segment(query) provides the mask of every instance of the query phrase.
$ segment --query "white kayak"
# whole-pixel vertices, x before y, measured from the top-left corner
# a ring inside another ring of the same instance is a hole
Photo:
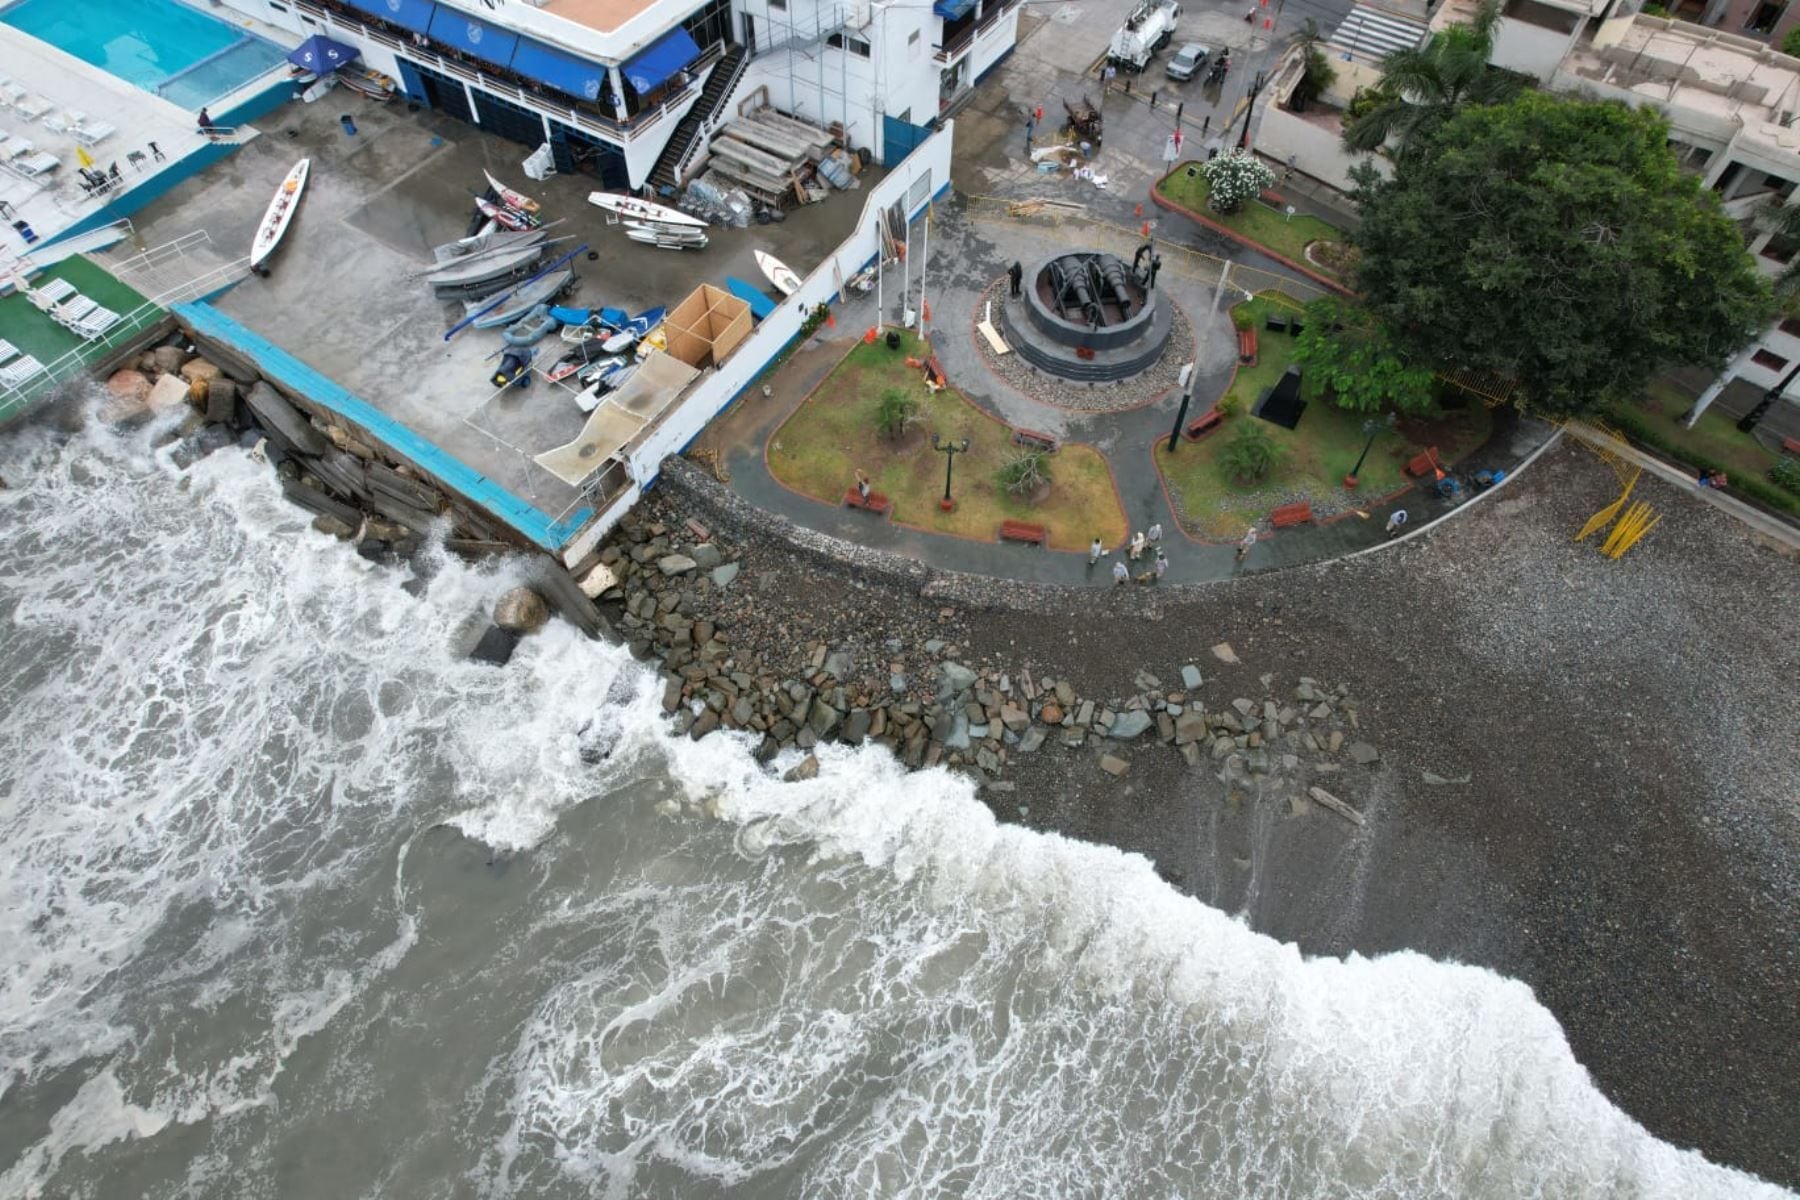
[[[763,250],[755,250],[755,258],[759,267],[774,286],[785,296],[791,296],[801,285],[802,279],[777,258]]]
[[[605,192],[592,192],[588,198],[591,204],[622,216],[661,224],[705,228],[708,223],[675,209],[621,194]]]
[[[272,253],[282,239],[298,207],[309,174],[310,160],[303,158],[296,163],[278,188],[255,235],[249,260],[251,268],[255,268]]]
[[[534,213],[539,212],[540,204],[535,200],[501,183],[491,174],[484,170],[484,174],[491,188],[506,206],[523,212]]]

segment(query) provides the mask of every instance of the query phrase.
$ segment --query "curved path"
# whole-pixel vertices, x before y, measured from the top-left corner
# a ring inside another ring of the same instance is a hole
[[[1172,389],[1129,411],[1088,414],[1032,398],[1000,378],[982,357],[973,323],[983,295],[1014,259],[1031,262],[1059,250],[1096,245],[1128,257],[1132,231],[1077,221],[1043,224],[980,215],[960,199],[939,205],[932,229],[927,281],[933,316],[927,332],[953,386],[971,402],[1003,421],[1095,446],[1108,461],[1132,531],[1161,523],[1170,566],[1163,584],[1218,581],[1238,574],[1334,558],[1381,542],[1388,512],[1405,506],[1415,527],[1456,508],[1413,488],[1389,503],[1372,503],[1367,521],[1351,517],[1269,533],[1259,528],[1259,541],[1241,565],[1232,545],[1198,541],[1183,533],[1155,467],[1150,448],[1169,436],[1180,396]],[[902,553],[943,570],[1047,583],[1111,585],[1110,558],[1090,567],[1085,554],[975,541],[913,529],[797,494],[770,476],[763,453],[770,437],[877,318],[875,299],[861,297],[838,309],[837,325],[802,346],[770,381],[771,396],[750,393],[736,409],[710,427],[700,444],[719,452],[730,471],[732,488],[749,501],[808,528],[880,549]],[[1205,273],[1179,247],[1222,254],[1269,277],[1290,281],[1297,296],[1317,295],[1318,287],[1275,261],[1237,246],[1179,215],[1163,215],[1158,236],[1168,243],[1157,285],[1181,305],[1194,329],[1198,375],[1189,417],[1204,411],[1228,388],[1235,363],[1236,337],[1227,315],[1211,310],[1218,275]],[[1549,428],[1523,424],[1497,411],[1494,434],[1462,467],[1513,466],[1552,436]],[[1101,219],[1133,216],[1130,204],[1102,193]],[[890,320],[899,302],[888,296]]]

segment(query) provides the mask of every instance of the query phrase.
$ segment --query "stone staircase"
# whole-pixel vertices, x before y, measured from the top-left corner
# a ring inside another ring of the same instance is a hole
[[[732,45],[714,67],[699,98],[677,126],[651,173],[648,181],[660,193],[680,187],[685,174],[720,118],[743,76],[749,60],[749,54],[743,45]]]

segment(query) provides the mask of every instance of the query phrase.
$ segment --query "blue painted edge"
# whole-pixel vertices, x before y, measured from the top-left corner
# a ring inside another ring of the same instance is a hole
[[[177,305],[171,310],[201,335],[215,339],[253,361],[267,378],[353,422],[459,495],[500,519],[541,548],[556,553],[595,515],[589,506],[559,522],[517,496],[280,348],[203,301]]]

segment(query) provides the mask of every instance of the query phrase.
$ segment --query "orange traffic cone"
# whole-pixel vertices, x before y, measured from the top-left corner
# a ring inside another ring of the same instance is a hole
[[[870,326],[862,339],[864,344],[873,344],[877,339],[878,333],[876,327]]]
[[[1150,225],[1148,221],[1142,223],[1140,231],[1140,236],[1148,238],[1150,234]]]
[[[923,319],[928,323],[931,319],[931,311],[928,300],[922,302]]]
[[[1141,202],[1136,204],[1134,210],[1134,216],[1138,218],[1142,218],[1144,214],[1143,206]]]
[[[828,310],[826,320],[826,324],[828,328],[836,328],[835,315]]]

